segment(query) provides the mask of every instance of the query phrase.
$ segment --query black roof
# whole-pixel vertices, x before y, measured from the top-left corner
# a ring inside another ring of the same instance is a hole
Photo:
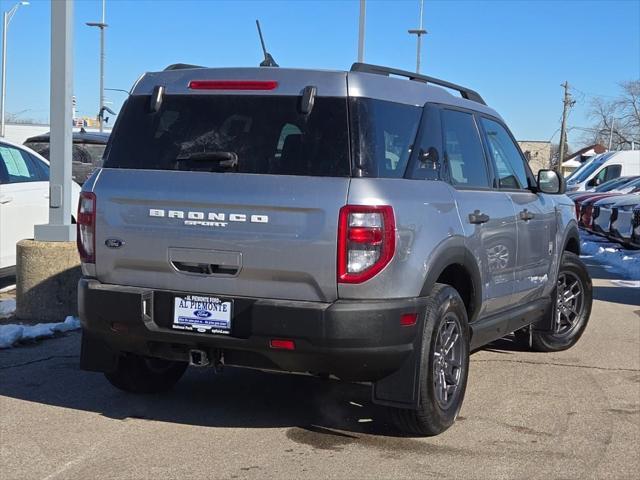
[[[80,143],[91,144],[106,145],[108,141],[110,134],[109,132],[91,132],[82,131],[78,132],[73,132],[73,136],[72,139],[73,143]],[[35,142],[49,143],[50,140],[50,132],[28,138],[24,143]]]

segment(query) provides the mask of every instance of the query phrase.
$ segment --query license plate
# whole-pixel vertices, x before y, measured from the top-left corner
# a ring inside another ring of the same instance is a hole
[[[232,308],[233,304],[232,300],[227,300],[216,297],[192,295],[174,297],[174,312],[172,328],[180,330],[203,333],[230,335],[231,330]]]

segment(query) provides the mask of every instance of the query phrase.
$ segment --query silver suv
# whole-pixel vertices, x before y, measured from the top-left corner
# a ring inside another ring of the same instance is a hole
[[[78,243],[84,275],[78,287],[83,333],[81,367],[103,373],[117,388],[136,393],[158,392],[174,386],[188,366],[234,366],[315,374],[371,383],[374,402],[388,406],[399,428],[409,433],[434,436],[452,425],[463,402],[471,351],[514,331],[516,340],[536,350],[557,351],[574,345],[585,329],[591,310],[591,281],[578,257],[580,244],[572,203],[564,194],[564,180],[552,171],[541,171],[536,179],[503,120],[472,90],[437,79],[378,66],[355,63],[349,72],[268,68],[213,69],[181,65],[141,76],[120,114],[105,153],[104,165],[84,185],[78,213]]]

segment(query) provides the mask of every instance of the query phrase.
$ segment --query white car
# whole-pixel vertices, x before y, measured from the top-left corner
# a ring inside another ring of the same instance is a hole
[[[33,238],[35,225],[48,223],[49,214],[49,162],[44,158],[29,148],[3,140],[0,143],[0,277],[9,276],[15,274],[16,257],[16,243],[22,239]],[[72,198],[74,209],[78,202],[80,186],[72,181]]]

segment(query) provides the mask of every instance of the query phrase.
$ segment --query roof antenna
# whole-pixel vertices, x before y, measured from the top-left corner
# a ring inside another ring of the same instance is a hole
[[[264,55],[264,60],[260,64],[261,67],[280,67],[275,61],[271,55],[271,54],[267,52],[262,34],[260,25],[259,20],[256,20],[256,23],[261,44]]]

